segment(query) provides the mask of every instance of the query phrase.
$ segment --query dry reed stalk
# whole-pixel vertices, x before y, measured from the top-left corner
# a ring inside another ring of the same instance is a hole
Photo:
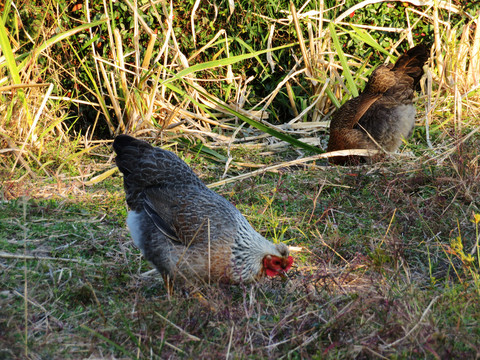
[[[10,92],[11,90],[24,89],[40,87],[52,86],[48,83],[39,83],[37,84],[14,84],[6,86],[0,87],[0,92]],[[52,98],[54,97],[49,97]]]
[[[195,18],[196,12],[199,6],[201,1],[200,0],[196,0],[192,9],[191,16],[191,20],[192,36],[194,44],[195,47],[196,45],[196,41],[195,22]]]
[[[12,174],[19,161],[26,167],[30,175],[33,174],[26,160],[22,158],[24,154],[29,154],[39,163],[38,159],[31,154],[27,151],[24,150],[30,138],[32,138],[32,142],[37,140],[37,136],[35,132],[39,120],[45,108],[47,102],[53,90],[54,85],[50,84],[45,95],[44,95],[40,106],[36,113],[35,117],[29,129],[27,134],[24,138],[21,148],[17,150],[15,145],[10,139],[6,138],[9,145],[17,154],[13,165],[11,169]],[[48,176],[48,174],[45,169],[44,170]]]
[[[99,67],[104,80],[104,84],[107,88],[108,93],[114,109],[117,119],[122,119],[122,116],[120,104],[118,102],[117,98],[114,93],[112,86],[109,80],[108,75],[102,62],[99,62]],[[115,128],[108,117],[106,117],[106,120],[111,134],[115,134]]]
[[[259,102],[254,106],[254,109],[258,107],[263,103],[265,103],[261,110],[262,112],[266,112],[268,107],[269,107],[276,96],[281,90],[283,87],[289,80],[302,73],[307,69],[304,68],[300,70],[296,70],[295,66],[287,75],[276,87],[269,95]]]
[[[320,154],[315,155],[308,157],[285,162],[278,164],[269,166],[244,174],[240,175],[227,179],[208,184],[207,186],[210,188],[221,186],[229,183],[241,180],[262,174],[266,172],[278,169],[283,167],[294,166],[317,160],[324,159],[331,157],[340,156],[372,156],[378,154],[382,154],[383,152],[375,150],[357,149],[351,150],[341,150]],[[342,187],[344,186],[338,185]]]
[[[290,2],[290,9],[294,25],[296,30],[301,52],[302,54],[306,70],[306,73],[308,77],[313,77],[313,73],[309,55],[308,54],[303,36],[297,15],[297,13],[294,5],[293,2]]]
[[[363,24],[355,24],[355,27],[361,29],[365,29],[375,31],[381,31],[395,33],[400,33],[405,32],[405,28],[386,27],[380,26],[371,25]],[[334,20],[326,19],[324,19],[324,22],[328,23],[333,21],[335,24],[344,26],[348,27],[352,25],[351,23],[346,22],[342,22],[342,21],[338,22]]]
[[[299,115],[295,102],[295,95],[289,82],[288,80],[285,84],[286,90],[287,90],[287,94],[289,99],[290,105],[293,111],[295,117],[297,118]]]
[[[133,22],[134,26],[133,39],[134,50],[135,72],[136,75],[134,79],[134,83],[137,87],[140,82],[140,74],[141,70],[140,59],[139,29],[139,24],[138,5],[137,0],[134,0],[133,9]]]
[[[439,20],[437,3],[435,3],[433,9],[433,14],[434,36],[435,52],[437,55],[437,62],[438,70],[440,74],[443,73],[443,62],[441,57],[442,52],[440,51],[441,45],[440,37],[441,35],[439,28]],[[449,29],[449,27],[446,28]]]
[[[296,130],[296,129],[301,130],[303,130],[307,133],[315,132],[319,129],[324,128],[324,129],[328,128],[330,122],[328,121],[319,121],[315,122],[311,121],[312,122],[291,123],[283,124],[279,126],[285,130],[291,129]],[[306,131],[304,130],[309,130],[311,131]],[[316,103],[315,101],[314,104]]]
[[[325,91],[331,80],[327,78],[324,84],[320,89],[318,94],[315,94],[316,98],[310,105],[308,105],[299,115],[297,111],[297,113],[295,117],[287,123],[293,128],[296,128],[293,126],[297,121],[301,119],[313,108],[317,108],[317,105],[319,102],[323,97]],[[312,123],[311,121],[310,124]]]
[[[162,100],[156,99],[155,103],[158,107],[167,109],[169,111],[175,111],[183,117],[193,120],[195,119],[226,130],[235,130],[235,127],[232,126],[205,116],[201,114],[194,113],[181,107],[175,107],[171,104],[167,102]],[[218,118],[223,114],[216,114],[216,118]]]
[[[113,34],[114,35],[115,47],[117,54],[117,59],[116,63],[118,71],[117,74],[120,78],[120,83],[122,92],[122,96],[124,100],[124,107],[125,115],[128,121],[134,117],[132,113],[134,110],[134,105],[131,101],[131,97],[128,85],[127,84],[126,71],[125,60],[124,62],[123,44],[120,32],[118,29],[114,29]],[[117,133],[118,129],[124,130],[125,128],[122,111],[116,109],[115,110],[119,124],[115,133]],[[113,78],[113,72],[112,74],[112,88],[115,89],[117,83]],[[112,100],[117,98],[118,96],[117,92],[115,92],[115,96],[111,96]],[[115,101],[116,104],[119,105],[118,101]]]
[[[432,117],[432,113],[435,108],[436,101],[432,106],[432,88],[433,84],[432,75],[430,69],[426,69],[427,81],[426,80],[427,90],[426,92],[427,100],[425,103],[425,116],[426,140],[427,144],[430,149],[434,148],[433,147],[430,138],[430,125]]]
[[[94,38],[93,32],[91,28],[89,28],[89,32],[90,40],[92,41],[91,46],[92,55],[95,57],[97,54],[95,47],[95,44],[93,40]],[[89,1],[86,1],[85,7],[87,22],[91,22],[90,10]],[[100,72],[99,67],[96,61],[94,62],[95,66],[96,75],[98,80],[100,79]],[[114,43],[113,42],[111,38],[111,30],[110,21],[106,21],[108,31],[110,38],[110,44]],[[106,6],[105,0],[103,0],[104,2],[104,6],[106,18],[108,19],[107,7]],[[102,89],[99,90],[102,91]]]
[[[226,38],[226,32],[224,29],[220,29],[210,41],[192,54],[188,59],[188,63],[189,62],[195,59],[196,57],[209,48],[215,43],[220,36],[225,36]]]
[[[468,88],[480,85],[480,14],[475,18],[477,19],[472,20],[468,27],[470,30],[475,23],[475,32],[473,35],[473,40],[469,50],[469,64],[467,74],[468,74],[467,79],[469,80],[468,84]]]
[[[141,66],[143,69],[147,69],[149,67],[151,58],[153,53],[154,46],[157,39],[157,34],[154,33],[150,35],[150,39],[148,44],[147,49],[145,53],[145,57],[144,58]]]
[[[270,29],[269,34],[267,41],[267,49],[271,49],[272,47],[272,42],[275,30],[275,23],[274,23],[270,25]],[[275,68],[275,63],[273,60],[273,58],[271,52],[267,52],[266,55],[267,61],[270,66],[272,73],[274,72]]]
[[[423,6],[437,6],[441,8],[457,14],[463,13],[461,9],[457,6],[448,1],[428,0],[366,0],[351,7],[335,19],[335,23],[339,22],[350,15],[353,12],[357,10],[373,4],[384,2],[400,2],[409,3],[413,5],[418,7]]]

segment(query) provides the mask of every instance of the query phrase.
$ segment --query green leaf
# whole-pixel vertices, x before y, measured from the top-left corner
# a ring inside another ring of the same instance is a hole
[[[201,63],[194,65],[182,70],[176,74],[175,78],[181,78],[196,72],[217,67],[230,65],[248,59],[270,52],[291,47],[298,45],[298,42],[276,47],[271,49],[263,50],[251,53],[239,55],[212,61]],[[170,78],[162,82],[160,85],[163,85],[174,80],[174,78]]]
[[[84,24],[52,37],[41,44],[32,51],[27,58],[23,60],[19,67],[21,69],[30,61],[35,61],[39,54],[41,53],[49,47],[77,33],[102,24],[103,23],[109,20],[105,18],[91,23]]]
[[[388,57],[390,57],[391,62],[395,62],[396,61],[396,57],[383,48],[366,30],[359,28],[352,24],[350,24],[350,25],[354,31],[353,32],[339,26],[339,28],[340,28],[349,34],[353,37],[358,39],[359,40],[364,42],[376,50],[384,54]]]
[[[236,37],[235,40],[243,46],[251,52],[249,53],[255,53],[254,49],[249,45],[246,43],[240,38]],[[266,73],[268,70],[261,60],[258,56],[255,56],[255,57],[260,64]]]
[[[330,35],[333,41],[335,48],[343,69],[343,74],[347,82],[350,91],[353,97],[355,97],[359,95],[358,89],[355,83],[348,64],[347,59],[344,53],[335,30],[333,22],[329,22],[329,27]]]
[[[5,56],[6,64],[8,68],[14,84],[21,84],[21,80],[14,54],[12,50],[8,36],[8,32],[5,26],[4,21],[3,15],[0,21],[0,47],[4,56]],[[26,114],[27,120],[30,125],[32,124],[32,120],[24,94],[23,89],[18,89],[17,91],[19,98],[23,105]],[[12,101],[12,106],[14,104]]]
[[[185,144],[189,146],[190,148],[199,153],[213,157],[225,163],[228,159],[227,157],[219,153],[214,150],[203,144],[194,144],[189,140],[185,138],[179,138],[180,141]]]

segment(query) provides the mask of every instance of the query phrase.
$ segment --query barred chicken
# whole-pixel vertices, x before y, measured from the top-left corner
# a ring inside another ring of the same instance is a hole
[[[333,115],[330,126],[330,136],[327,151],[351,149],[366,149],[377,150],[382,149],[389,152],[395,151],[402,144],[402,139],[410,137],[414,129],[416,111],[413,102],[414,91],[423,75],[423,67],[429,56],[429,48],[421,44],[414,47],[399,57],[395,64],[387,66],[382,65],[376,68],[372,74],[364,90],[358,97],[351,99],[344,104]],[[336,164],[355,163],[366,159],[352,156],[346,157],[330,157],[331,162]],[[382,157],[377,157],[369,160],[375,161]]]
[[[123,173],[127,204],[130,209],[127,219],[127,223],[134,242],[144,255],[158,270],[164,278],[167,291],[174,282],[225,282],[229,283],[252,282],[265,277],[283,276],[291,268],[293,260],[285,243],[272,243],[256,232],[237,208],[220,195],[209,189],[205,185],[194,173],[189,166],[173,153],[150,145],[146,142],[127,135],[118,135],[114,141],[113,147],[117,155],[115,160],[119,170]]]

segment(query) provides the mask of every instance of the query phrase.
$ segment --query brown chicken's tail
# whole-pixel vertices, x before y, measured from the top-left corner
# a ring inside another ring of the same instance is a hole
[[[423,44],[418,44],[420,45],[415,46],[399,57],[392,70],[395,71],[399,71],[403,72],[414,79],[414,83],[413,86],[415,87],[418,83],[423,74],[423,66],[427,61],[429,57],[430,48]]]

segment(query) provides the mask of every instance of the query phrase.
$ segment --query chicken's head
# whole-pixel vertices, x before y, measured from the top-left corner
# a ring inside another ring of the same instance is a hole
[[[282,246],[282,251],[279,252],[283,255],[282,256],[268,255],[263,258],[263,264],[265,271],[266,275],[272,277],[279,275],[280,276],[284,276],[287,271],[292,267],[293,262],[293,258],[288,253],[288,248],[286,245],[282,244],[285,248],[285,251]]]

